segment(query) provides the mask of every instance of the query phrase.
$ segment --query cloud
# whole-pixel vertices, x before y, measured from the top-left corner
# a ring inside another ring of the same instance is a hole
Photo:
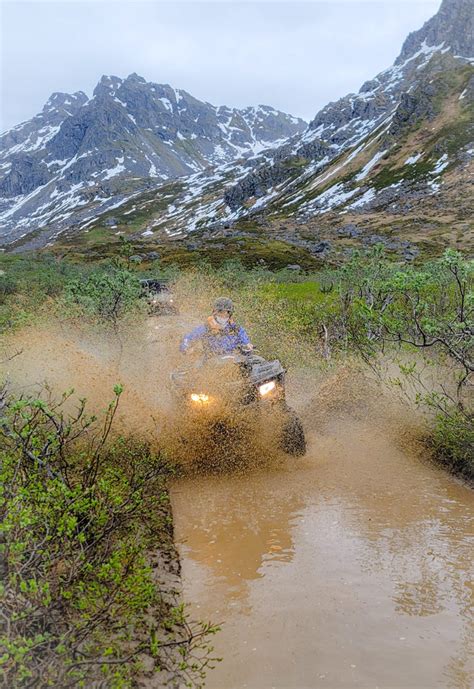
[[[403,0],[333,0],[326,2],[312,2],[263,0],[259,1],[184,2],[63,0],[58,2],[7,0],[2,3],[2,130],[29,118],[41,109],[51,92],[83,90],[90,95],[101,74],[127,75],[135,71],[149,80],[184,88],[198,98],[217,104],[236,106],[265,103],[309,119],[326,103],[359,88],[362,83],[392,63],[409,31],[418,29],[439,8],[437,0],[411,0],[409,5]]]

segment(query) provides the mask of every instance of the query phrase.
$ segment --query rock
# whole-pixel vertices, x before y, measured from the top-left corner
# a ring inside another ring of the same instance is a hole
[[[287,270],[298,271],[302,270],[301,266],[298,264],[289,264],[291,265],[287,265],[286,268]]]
[[[150,261],[154,261],[160,259],[160,254],[157,252],[153,251],[146,253],[146,259]]]
[[[409,34],[403,45],[400,55],[394,64],[402,64],[421,49],[423,45],[434,46],[442,44],[449,47],[454,54],[469,56],[473,55],[473,35],[472,31],[473,11],[472,0],[443,0],[439,12],[427,21],[422,28]]]
[[[302,145],[297,151],[297,155],[291,155],[285,157],[286,148],[282,147],[269,155],[273,155],[275,159],[273,165],[265,164],[247,175],[235,185],[226,190],[224,197],[225,203],[233,210],[240,208],[247,200],[253,197],[258,198],[265,196],[271,188],[287,179],[293,172],[292,163],[297,161],[300,156],[311,158],[322,158],[329,146],[318,141]]]
[[[354,223],[350,223],[338,229],[338,234],[343,237],[352,238],[358,237],[362,233]]]
[[[0,184],[0,197],[15,197],[21,195],[28,194],[38,187],[44,185],[50,180],[52,176],[47,167],[40,161],[33,156],[22,154],[13,159],[9,174],[4,178]]]
[[[331,248],[331,243],[328,241],[324,240],[314,245],[311,245],[310,250],[314,253],[327,253]]]
[[[137,254],[138,255],[133,255],[129,257],[129,259],[131,262],[138,263],[142,263],[145,258],[145,256]]]
[[[418,256],[419,252],[418,248],[414,246],[411,247],[406,249],[404,249],[402,254],[404,259],[409,262],[412,261]]]
[[[117,226],[118,222],[116,218],[114,217],[109,217],[104,221],[104,225],[107,227],[113,227]]]
[[[384,237],[377,234],[373,234],[362,239],[362,243],[365,245],[373,246],[379,244],[386,246],[388,242],[388,240]]]

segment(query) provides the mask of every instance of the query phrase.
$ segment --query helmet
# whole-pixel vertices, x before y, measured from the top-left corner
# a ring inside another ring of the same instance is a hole
[[[234,305],[231,299],[224,297],[219,297],[214,303],[214,311],[228,311],[231,315],[234,310]]]

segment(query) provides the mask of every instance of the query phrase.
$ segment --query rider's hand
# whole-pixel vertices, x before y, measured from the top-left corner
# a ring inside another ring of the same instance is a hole
[[[253,344],[249,343],[247,344],[242,346],[242,351],[247,352],[251,352],[254,348]]]

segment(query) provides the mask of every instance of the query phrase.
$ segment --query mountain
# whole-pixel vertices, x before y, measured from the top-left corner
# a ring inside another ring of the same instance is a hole
[[[306,129],[304,121],[263,105],[241,109],[214,106],[198,100],[186,92],[166,85],[149,83],[135,73],[123,80],[113,76],[103,76],[89,100],[82,91],[71,95],[54,92],[39,115],[3,134],[0,140],[0,217],[3,241],[9,242],[46,224],[54,223],[56,228],[68,226],[78,210],[92,202],[99,208],[105,206],[123,190],[139,190],[156,183],[197,172],[242,156],[253,155],[266,147],[276,145],[290,136]]]
[[[40,246],[60,232],[59,250],[82,250],[101,256],[114,249],[121,237],[127,236],[142,255],[159,246],[164,259],[205,251],[206,255],[232,256],[237,251],[251,261],[267,260],[272,251],[309,265],[329,257],[338,258],[357,246],[381,242],[410,261],[419,251],[438,252],[449,243],[471,250],[474,246],[471,234],[473,146],[474,57],[472,0],[443,0],[438,13],[419,30],[408,36],[395,63],[362,86],[357,94],[350,94],[320,110],[303,132],[296,132],[280,145],[276,143],[262,152],[216,162],[211,168],[165,182],[151,182],[147,191],[123,188],[106,202],[91,197],[64,222],[55,214],[36,236],[21,243],[24,249]],[[30,229],[36,221],[31,215],[24,218]]]

